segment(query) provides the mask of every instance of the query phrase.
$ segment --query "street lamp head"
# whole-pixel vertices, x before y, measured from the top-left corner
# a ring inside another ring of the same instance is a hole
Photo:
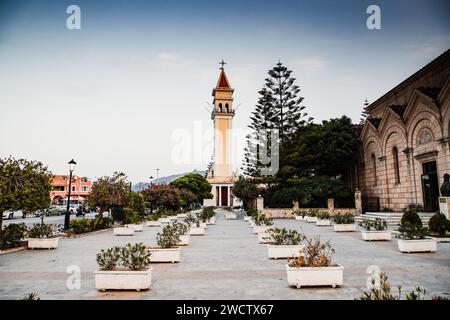
[[[77,163],[73,160],[75,159],[72,159],[69,163],[68,161],[69,166],[69,170],[72,172],[73,172]]]
[[[150,176],[149,179],[152,180],[153,178],[153,176]]]

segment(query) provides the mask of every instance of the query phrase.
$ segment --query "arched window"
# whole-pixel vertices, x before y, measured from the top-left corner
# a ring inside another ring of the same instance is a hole
[[[219,112],[222,113],[222,103],[219,103]]]
[[[397,147],[394,147],[392,151],[393,156],[394,170],[395,175],[396,183],[400,183],[400,177],[399,166],[398,151]]]
[[[228,113],[229,113],[229,105],[227,102],[225,105],[225,112]]]
[[[377,184],[377,173],[376,162],[376,158],[374,154],[373,153],[371,157],[372,161],[373,171],[374,182],[374,186],[378,185]]]

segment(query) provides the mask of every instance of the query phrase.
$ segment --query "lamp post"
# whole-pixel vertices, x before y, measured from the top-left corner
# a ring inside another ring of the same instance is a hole
[[[151,176],[149,177],[150,181],[150,187],[151,189],[153,185],[152,180],[153,180],[153,176]],[[150,201],[150,213],[153,214],[153,205]]]
[[[70,207],[71,189],[72,175],[76,165],[76,163],[73,159],[68,163],[69,165],[69,186],[67,204],[67,208],[65,216],[64,226],[64,230],[68,230],[69,229],[70,221]]]

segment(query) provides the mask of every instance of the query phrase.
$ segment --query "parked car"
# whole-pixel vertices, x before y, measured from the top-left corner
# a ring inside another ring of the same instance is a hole
[[[20,210],[16,211],[12,210],[5,210],[3,213],[3,219],[12,219],[20,217],[24,219],[25,217],[26,219],[26,214]]]

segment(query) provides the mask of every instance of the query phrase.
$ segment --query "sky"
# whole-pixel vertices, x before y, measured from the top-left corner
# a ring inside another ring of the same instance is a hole
[[[234,92],[234,105],[237,109],[232,125],[236,135],[234,168],[239,167],[243,152],[239,143],[244,142],[245,130],[268,72],[279,60],[291,70],[301,90],[307,112],[316,122],[346,115],[358,124],[365,97],[372,102],[431,61],[450,47],[450,2],[443,0],[413,0],[365,1],[361,0],[317,1],[138,1],[62,0],[44,1],[0,0],[0,157],[14,156],[44,162],[54,174],[67,174],[67,162],[72,158],[77,161],[76,174],[94,179],[118,171],[125,172],[132,182],[147,181],[159,171],[159,177],[198,169],[204,170],[212,152],[211,143],[212,122],[210,116],[211,93],[219,75],[219,60],[226,60],[225,70]],[[371,30],[366,27],[367,7],[374,4],[381,8],[381,30]],[[68,29],[66,8],[74,3],[81,9],[81,29]]]

